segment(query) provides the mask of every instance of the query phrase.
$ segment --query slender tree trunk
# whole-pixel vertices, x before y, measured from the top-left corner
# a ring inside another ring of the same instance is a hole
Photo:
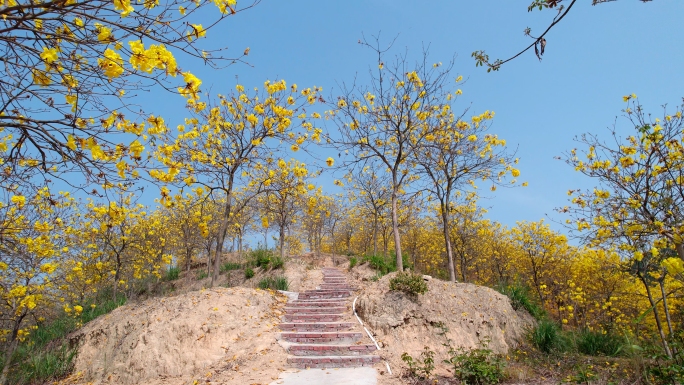
[[[279,243],[280,245],[280,257],[283,258],[285,257],[285,226],[281,226],[280,229],[279,237],[280,237]]]
[[[12,357],[17,348],[18,344],[17,334],[19,329],[15,326],[15,330],[13,330],[11,338],[12,338],[11,343],[7,347],[5,351],[5,355],[3,368],[0,377],[0,384],[4,385],[8,383],[8,376]]]
[[[666,292],[664,286],[664,277],[658,281],[661,292],[666,320],[668,327],[668,331],[670,336],[674,335],[671,319]]]
[[[377,236],[378,228],[377,230],[378,224],[378,216],[376,212],[374,215],[373,240],[374,242],[374,247],[373,249],[374,255],[377,255]]]
[[[684,244],[682,243],[675,243],[675,248],[679,257],[684,260]]]
[[[663,329],[662,323],[660,317],[658,313],[657,305],[654,300],[649,286],[642,276],[640,277],[643,285],[645,286],[649,302],[651,305],[656,323],[656,324],[665,352],[669,358],[673,357]]]
[[[447,210],[448,204],[442,204],[442,208],[443,234],[444,235],[447,254],[448,264],[449,277],[451,282],[456,282],[456,277],[454,261],[452,247],[450,237],[449,229],[448,214]]]
[[[226,205],[224,211],[224,219],[221,224],[219,232],[215,249],[213,264],[213,274],[212,272],[211,277],[210,287],[214,287],[215,282],[218,280],[220,271],[220,265],[221,257],[223,250],[223,244],[224,244],[230,222],[231,206],[231,193],[230,188],[227,193],[226,200]]]
[[[396,261],[397,271],[404,271],[402,256],[401,242],[399,230],[398,209],[397,195],[396,186],[392,192],[391,200],[392,208],[392,225],[395,245]]]

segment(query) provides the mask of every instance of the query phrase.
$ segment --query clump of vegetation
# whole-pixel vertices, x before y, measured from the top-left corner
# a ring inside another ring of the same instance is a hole
[[[349,260],[349,270],[350,270],[357,265],[358,261],[359,260],[355,257],[351,257]]]
[[[24,342],[18,346],[12,357],[12,365],[8,376],[9,383],[18,385],[42,383],[62,378],[71,372],[78,347],[71,347],[62,339],[82,325],[121,306],[126,303],[126,297],[121,293],[114,299],[110,290],[103,290],[98,297],[86,302],[81,312],[77,314],[63,314],[50,322],[37,324],[35,329]],[[4,366],[4,357],[0,354],[0,367]]]
[[[276,256],[272,250],[263,248],[259,248],[252,251],[249,256],[249,260],[248,264],[252,267],[257,268],[262,268],[263,270],[282,269],[284,266],[284,260],[280,256]]]
[[[200,280],[204,279],[208,277],[208,275],[206,271],[202,270],[203,271],[199,271],[196,276],[196,280]]]
[[[601,355],[608,356],[617,356],[622,352],[624,344],[623,338],[610,333],[605,333],[584,329],[575,334],[575,342],[578,352],[588,355],[595,356]]]
[[[245,277],[246,279],[250,279],[254,277],[255,273],[253,269],[251,268],[246,268],[245,271]]]
[[[408,374],[412,377],[417,377],[423,379],[429,379],[433,370],[435,369],[434,362],[434,351],[431,351],[428,346],[425,346],[423,352],[421,352],[421,356],[420,360],[414,360],[412,356],[405,352],[401,355],[401,359],[407,364],[408,368]]]
[[[254,267],[261,267],[267,269],[274,254],[272,250],[263,248],[258,248],[251,251],[249,256],[250,262]]]
[[[379,274],[384,275],[397,271],[396,259],[394,252],[390,252],[388,256],[382,255],[365,255],[362,260],[363,262],[367,262],[372,268],[376,270]],[[404,268],[411,268],[411,265],[407,255],[403,255],[402,258]]]
[[[412,295],[423,294],[427,292],[428,288],[427,283],[423,279],[421,275],[416,274],[409,272],[399,272],[396,276],[391,278],[389,284],[390,290],[395,291],[401,291]]]
[[[165,282],[166,281],[170,281],[177,280],[179,277],[180,273],[180,269],[181,268],[173,266],[175,267],[169,267],[164,277]]]
[[[535,301],[532,298],[529,287],[518,282],[511,285],[497,285],[496,290],[509,297],[512,306],[514,310],[524,309],[538,321],[543,319],[546,315],[542,307]]]
[[[258,284],[258,288],[263,289],[280,290],[287,291],[289,287],[289,283],[286,277],[282,276],[278,276],[276,277],[264,277]]]
[[[231,262],[227,262],[220,266],[220,272],[222,273],[234,270],[242,269],[242,265],[239,263]]]
[[[505,365],[504,359],[500,356],[493,353],[488,347],[488,341],[484,341],[481,347],[476,349],[468,350],[462,347],[458,349],[449,349],[449,358],[443,362],[453,365],[454,371],[454,376],[460,381],[465,384],[488,385],[498,384],[504,379],[505,375],[504,371]]]
[[[569,344],[566,337],[562,333],[558,324],[548,319],[542,319],[530,332],[529,339],[536,348],[545,353],[558,352],[564,352],[568,350]]]
[[[284,261],[281,257],[277,256],[271,259],[271,269],[282,269],[284,266]]]

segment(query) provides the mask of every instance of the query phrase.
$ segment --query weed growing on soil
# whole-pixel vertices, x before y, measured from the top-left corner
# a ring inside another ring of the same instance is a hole
[[[254,277],[255,273],[253,269],[251,268],[246,268],[245,271],[245,277],[246,279],[250,279],[250,278]]]
[[[288,291],[289,285],[287,278],[283,276],[276,277],[264,277],[258,284],[259,289],[266,289],[279,290]]]
[[[530,332],[529,339],[536,348],[545,353],[558,352],[558,353],[567,351],[569,347],[569,344],[566,338],[562,333],[558,324],[548,319],[542,319]]]
[[[227,262],[220,266],[220,272],[222,273],[234,270],[237,270],[242,268],[242,265],[239,263],[229,262]]]
[[[197,275],[196,276],[196,280],[200,280],[204,279],[208,277],[208,275],[206,271],[199,271]]]
[[[104,289],[96,298],[85,304],[83,312],[76,317],[64,314],[50,323],[39,323],[36,329],[31,333],[26,341],[19,345],[12,358],[12,364],[9,375],[9,383],[19,385],[41,383],[62,378],[71,372],[73,365],[73,361],[77,352],[77,347],[72,347],[62,340],[70,333],[82,325],[121,306],[126,303],[126,298],[123,294],[119,294],[116,299],[112,298],[112,292]],[[4,365],[3,358],[0,354],[0,366]]]
[[[357,265],[358,261],[356,257],[351,257],[349,260],[349,270],[350,270]]]
[[[408,272],[400,272],[394,277],[390,278],[389,286],[390,290],[395,291],[402,291],[408,294],[414,295],[427,293],[428,289],[427,283],[423,279],[421,275],[415,274]]]
[[[409,376],[414,377],[418,377],[422,379],[429,379],[433,370],[435,369],[434,362],[434,351],[431,351],[428,346],[425,346],[423,352],[421,352],[421,359],[417,361],[405,351],[401,356],[401,359],[407,364],[408,368],[408,372]]]
[[[454,376],[460,381],[465,384],[484,385],[491,385],[500,383],[505,377],[504,369],[505,363],[502,357],[493,353],[488,347],[488,341],[483,341],[480,348],[469,350],[462,347],[457,349],[450,348],[449,353],[449,359],[443,361],[454,366]]]
[[[165,277],[164,275],[164,280],[167,281],[171,281],[176,280],[179,278],[180,272],[180,268],[178,267],[170,267],[167,271]]]
[[[511,285],[498,285],[495,289],[501,293],[509,297],[512,306],[514,310],[524,309],[538,321],[545,318],[546,314],[542,307],[533,300],[528,287],[518,282]]]
[[[605,334],[600,332],[592,331],[585,329],[575,334],[575,344],[578,352],[588,355],[595,356],[601,355],[610,356],[617,356],[622,352],[624,343],[623,339],[618,336],[608,333]]]

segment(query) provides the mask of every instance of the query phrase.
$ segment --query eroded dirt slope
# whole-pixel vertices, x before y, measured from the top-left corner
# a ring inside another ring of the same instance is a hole
[[[173,297],[155,298],[136,304],[126,305],[86,325],[71,337],[80,345],[73,375],[62,383],[151,384],[165,384],[218,383],[270,383],[285,366],[286,354],[276,341],[275,332],[286,298],[278,293],[244,288],[216,288],[193,292]]]

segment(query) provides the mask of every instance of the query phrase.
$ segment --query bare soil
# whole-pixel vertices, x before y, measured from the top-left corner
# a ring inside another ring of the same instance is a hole
[[[277,343],[275,335],[286,297],[276,292],[243,288],[215,288],[164,298],[149,299],[141,303],[126,305],[89,323],[70,337],[80,345],[73,375],[61,383],[128,384],[173,385],[207,383],[266,384],[277,378],[279,373],[286,368],[286,353]]]
[[[287,298],[276,292],[254,289],[258,281],[266,275],[286,275],[290,284],[289,291],[300,292],[316,288],[322,281],[321,267],[337,267],[346,274],[350,284],[359,288],[356,309],[364,324],[381,346],[379,353],[384,361],[376,367],[380,384],[406,384],[401,356],[405,352],[418,359],[425,345],[435,352],[435,373],[445,380],[453,376],[444,362],[449,347],[479,348],[484,340],[494,352],[505,354],[522,342],[525,330],[535,322],[528,314],[514,311],[507,297],[487,288],[470,284],[452,283],[431,279],[427,282],[429,290],[426,294],[415,296],[389,291],[389,280],[394,274],[377,279],[377,273],[365,263],[348,270],[348,257],[327,254],[317,255],[310,253],[286,260],[285,269],[266,272],[257,270],[254,278],[245,281],[243,269],[221,275],[219,282],[225,285],[242,285],[229,288],[202,289],[210,283],[208,278],[196,280],[199,270],[186,273],[175,284],[172,296],[151,298],[141,302],[131,303],[91,322],[70,336],[72,341],[80,346],[73,374],[60,384],[148,384],[152,385],[219,384],[267,384],[276,380],[280,372],[288,368],[286,361],[287,353],[276,341],[277,329]],[[392,375],[386,370],[386,363],[391,367]]]

